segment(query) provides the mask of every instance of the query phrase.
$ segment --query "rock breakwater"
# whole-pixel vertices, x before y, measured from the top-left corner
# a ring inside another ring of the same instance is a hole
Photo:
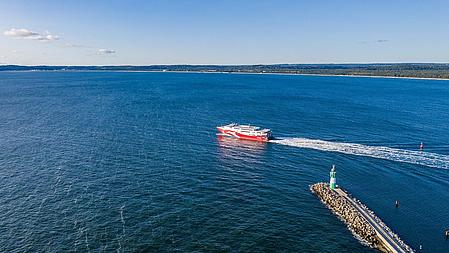
[[[318,183],[311,186],[311,191],[317,195],[321,199],[324,204],[336,214],[347,224],[349,229],[359,237],[367,244],[373,247],[377,247],[379,243],[376,233],[374,229],[347,200],[339,195],[334,191],[330,189],[328,184],[324,183]]]
[[[414,252],[411,248],[407,245],[382,222],[375,214],[359,201],[353,198],[349,198],[349,194],[342,190],[343,189],[332,190],[327,183],[317,183],[311,186],[310,185],[310,190],[320,198],[323,203],[345,222],[354,235],[364,243],[383,252]],[[397,246],[401,250],[392,251],[384,237],[385,233],[394,240]],[[380,230],[384,233],[383,235],[379,236]],[[375,229],[372,224],[376,225],[378,230]],[[371,224],[367,219],[371,220]]]

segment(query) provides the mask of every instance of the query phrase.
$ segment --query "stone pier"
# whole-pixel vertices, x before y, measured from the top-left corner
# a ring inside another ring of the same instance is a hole
[[[375,214],[359,201],[351,197],[347,192],[340,188],[334,190],[329,187],[329,184],[325,183],[318,183],[311,186],[310,190],[318,196],[324,204],[345,222],[351,231],[367,244],[384,252],[388,253],[393,252],[406,253],[410,253],[414,252],[412,248],[407,245],[380,220]]]

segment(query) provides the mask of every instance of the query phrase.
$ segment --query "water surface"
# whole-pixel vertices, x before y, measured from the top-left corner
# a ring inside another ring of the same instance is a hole
[[[424,252],[449,252],[449,242],[444,240],[443,229],[449,227],[449,170],[444,167],[374,156],[356,155],[350,152],[330,152],[322,149],[275,143],[257,143],[216,137],[215,126],[232,122],[249,123],[271,128],[276,136],[348,143],[418,152],[420,141],[425,144],[424,159],[434,156],[444,162],[449,153],[449,82],[426,80],[270,75],[169,73],[70,72],[2,72],[0,80],[0,252],[59,252],[63,251],[92,252],[126,251],[187,252],[376,252],[359,243],[339,220],[310,193],[308,185],[321,181],[326,181],[331,164],[337,164],[337,182],[366,204],[410,245],[417,249],[421,243]],[[394,208],[394,200],[400,200],[400,208]]]

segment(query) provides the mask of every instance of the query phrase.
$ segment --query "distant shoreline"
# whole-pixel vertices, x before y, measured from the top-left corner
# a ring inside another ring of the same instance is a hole
[[[243,74],[266,75],[293,75],[298,76],[296,75],[305,76],[313,76],[334,77],[332,76],[341,77],[349,77],[376,78],[380,78],[403,79],[409,79],[428,80],[432,80],[449,81],[449,78],[436,78],[414,77],[402,77],[390,76],[358,75],[353,75],[347,74],[349,75],[340,74],[336,75],[330,74],[312,74],[290,73],[284,73],[268,72],[264,73],[244,72],[212,72],[190,71],[122,71],[125,72],[164,72],[187,73],[211,73],[234,74]]]
[[[334,77],[373,78],[399,79],[409,79],[424,80],[428,80],[449,81],[449,78],[443,78],[421,77],[394,76],[376,75],[368,75],[346,74],[318,74],[296,73],[268,72],[261,72],[263,73],[254,72],[234,71],[236,72],[222,71],[192,71],[188,70],[184,71],[178,70],[165,70],[167,71],[159,70],[2,70],[0,73],[5,72],[121,72],[132,73],[132,72],[139,73],[186,73],[209,74],[240,74],[263,75],[281,75],[304,76],[315,76],[330,77]]]
[[[343,77],[354,77],[373,78],[380,78],[399,79],[408,79],[427,80],[432,80],[449,81],[449,78],[435,78],[415,77],[404,77],[388,76],[384,76],[378,75],[380,76],[370,75],[349,75],[351,74],[345,75],[341,74],[337,75],[327,74],[290,74],[292,75],[314,76],[324,76],[328,77],[332,76]],[[268,73],[271,74],[284,74],[282,73]],[[289,74],[285,73],[288,75],[290,75]]]
[[[294,75],[315,76],[337,76],[360,77],[389,78],[396,78],[426,80],[449,80],[449,63],[373,63],[355,64],[346,63],[344,64],[269,64],[247,65],[153,65],[115,65],[85,66],[79,65],[75,66],[53,65],[52,66],[44,65],[25,66],[23,65],[0,65],[0,72],[3,71],[110,71],[133,72],[164,72],[195,73],[215,73],[260,74]]]

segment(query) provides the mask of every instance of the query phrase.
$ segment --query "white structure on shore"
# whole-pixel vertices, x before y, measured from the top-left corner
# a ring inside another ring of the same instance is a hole
[[[330,188],[332,189],[336,189],[336,172],[335,165],[333,165],[330,173]]]

